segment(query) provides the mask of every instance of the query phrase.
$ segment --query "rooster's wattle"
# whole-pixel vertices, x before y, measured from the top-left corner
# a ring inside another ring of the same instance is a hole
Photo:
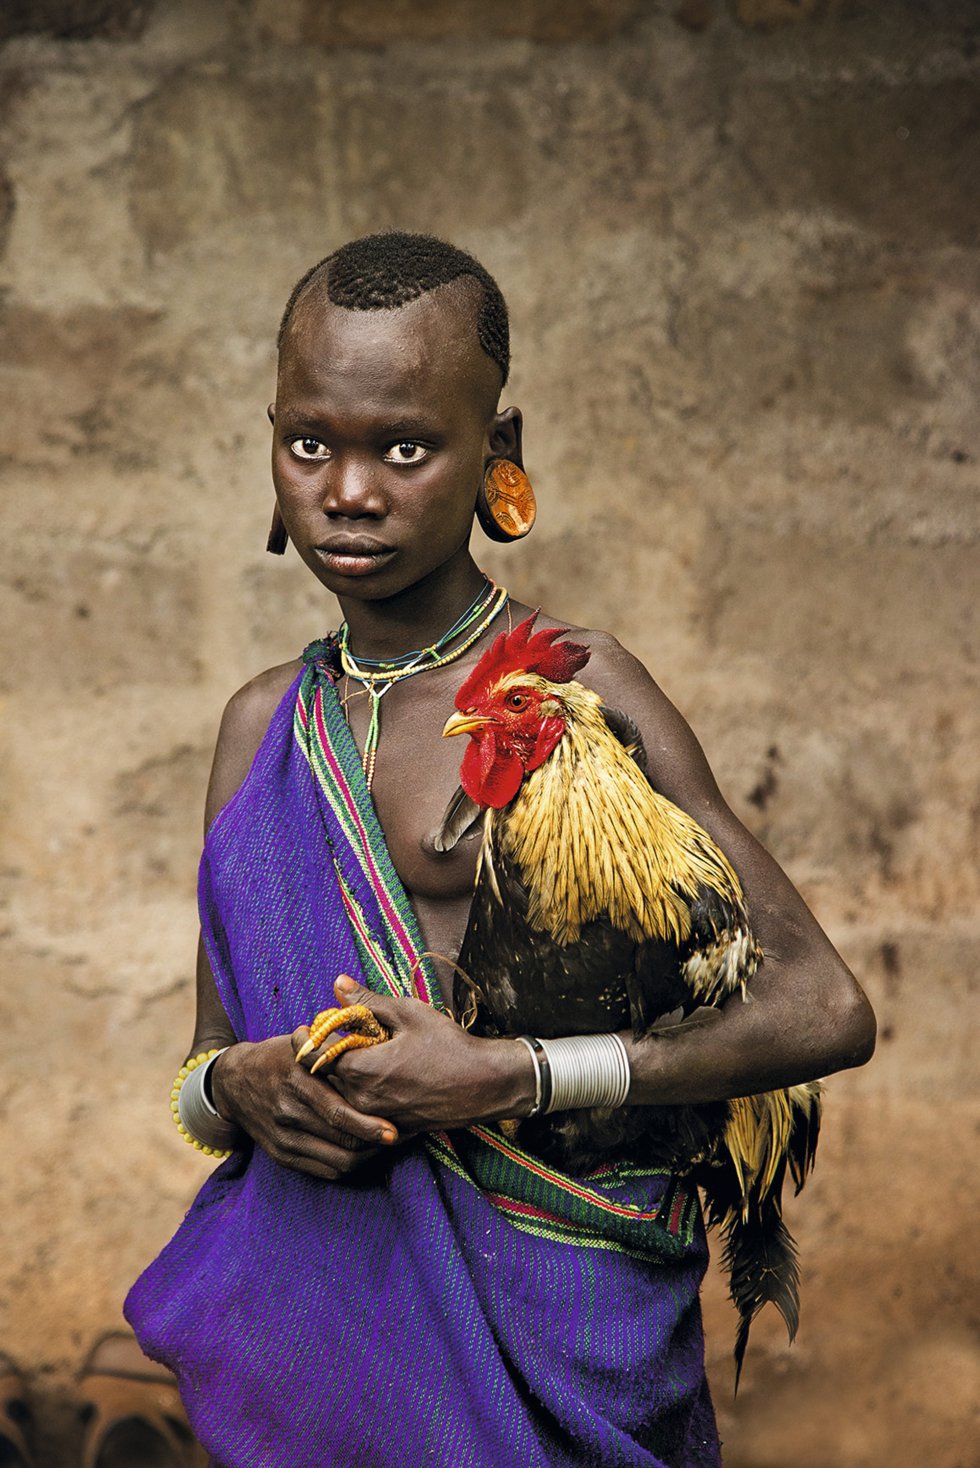
[[[646,776],[642,739],[630,719],[573,678],[591,655],[585,646],[561,640],[567,629],[533,630],[535,616],[497,639],[461,687],[444,733],[471,736],[461,766],[461,789],[451,803],[434,845],[448,851],[483,809],[484,827],[473,904],[458,962],[455,999],[459,1020],[481,1036],[532,1034],[545,1038],[629,1028],[635,1038],[745,991],[762,956],[751,930],[739,879],[719,847],[693,819],[654,790]],[[692,1175],[705,1193],[708,1221],[722,1229],[732,1298],[740,1314],[734,1357],[740,1372],[752,1319],[766,1301],[778,1306],[792,1339],[798,1323],[798,1270],[795,1247],[781,1216],[781,1190],[787,1166],[799,1191],[812,1163],[819,1125],[818,1083],[701,1105],[633,1106],[554,1113],[520,1122],[519,1145],[579,1177],[618,1156]]]

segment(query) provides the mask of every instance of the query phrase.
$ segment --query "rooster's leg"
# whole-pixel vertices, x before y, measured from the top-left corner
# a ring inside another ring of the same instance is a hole
[[[349,1050],[369,1047],[388,1040],[389,1034],[365,1005],[352,1005],[344,1008],[330,1008],[318,1014],[310,1025],[310,1035],[295,1057],[298,1062],[317,1049],[329,1035],[340,1029],[347,1032],[322,1054],[310,1068],[311,1075]]]

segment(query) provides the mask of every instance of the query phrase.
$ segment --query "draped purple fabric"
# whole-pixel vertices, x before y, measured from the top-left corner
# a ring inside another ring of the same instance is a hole
[[[698,1289],[708,1258],[700,1214],[669,1177],[609,1172],[601,1196],[627,1217],[664,1215],[649,1246],[629,1248],[617,1237],[557,1222],[551,1197],[526,1191],[515,1205],[502,1152],[500,1198],[467,1171],[467,1152],[484,1147],[477,1134],[462,1133],[437,1145],[416,1141],[367,1165],[350,1183],[326,1183],[280,1167],[256,1147],[237,1152],[209,1177],[176,1235],[130,1291],[125,1310],[144,1350],[176,1372],[193,1430],[221,1468],[411,1468],[426,1464],[460,1468],[582,1468],[588,1465],[658,1468],[718,1468],[719,1448],[705,1375]],[[238,1038],[256,1041],[291,1031],[330,1001],[338,972],[381,988],[359,945],[339,889],[339,871],[383,942],[383,926],[354,854],[331,817],[294,721],[295,704],[318,688],[331,721],[337,699],[322,670],[311,665],[281,702],[246,781],[208,833],[201,869],[200,900],[205,939],[223,1002]],[[353,788],[358,780],[356,761],[338,733],[340,761]]]

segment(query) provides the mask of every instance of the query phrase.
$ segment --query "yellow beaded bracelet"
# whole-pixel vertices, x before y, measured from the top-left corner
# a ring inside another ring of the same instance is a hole
[[[180,1068],[174,1081],[171,1092],[171,1112],[177,1129],[187,1143],[206,1155],[221,1159],[231,1155],[231,1151],[214,1148],[203,1143],[190,1132],[181,1120],[179,1108],[180,1093],[191,1072],[213,1059],[222,1052],[220,1048],[213,1048],[191,1058]]]

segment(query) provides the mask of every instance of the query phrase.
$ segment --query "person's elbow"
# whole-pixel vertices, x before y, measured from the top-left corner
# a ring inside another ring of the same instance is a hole
[[[831,1010],[832,1023],[828,1026],[827,1039],[828,1054],[824,1074],[865,1065],[872,1057],[876,1048],[877,1023],[871,1004],[855,980],[848,974],[846,983]]]

